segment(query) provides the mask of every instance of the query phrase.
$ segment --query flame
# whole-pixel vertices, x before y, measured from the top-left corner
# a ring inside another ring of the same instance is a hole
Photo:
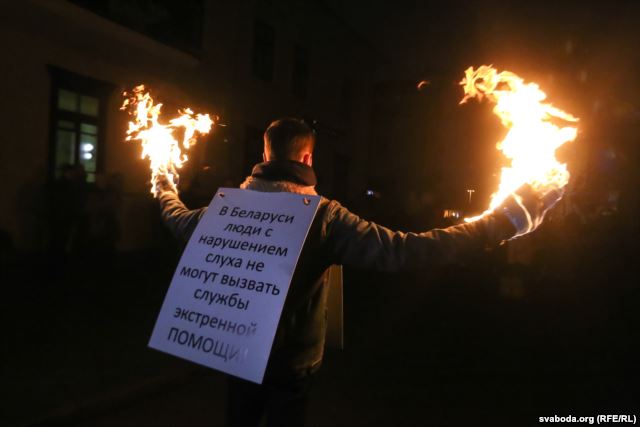
[[[149,92],[145,92],[145,85],[138,85],[131,93],[123,92],[126,98],[120,110],[127,110],[134,119],[129,122],[126,140],[130,141],[135,140],[140,142],[142,146],[141,159],[148,158],[150,162],[152,188],[150,192],[156,196],[156,181],[159,176],[164,174],[175,187],[179,176],[177,170],[181,168],[188,159],[186,154],[182,150],[187,150],[196,143],[196,134],[208,134],[214,122],[208,114],[195,114],[189,107],[179,111],[179,116],[171,119],[165,124],[159,122],[162,107],[162,103],[155,104]],[[181,141],[177,140],[174,134],[178,129],[182,129]]]
[[[577,127],[570,125],[579,119],[545,102],[547,96],[537,84],[531,82],[525,83],[523,79],[509,71],[499,72],[491,66],[484,65],[475,70],[470,66],[465,72],[465,77],[460,84],[464,86],[465,95],[460,104],[465,103],[468,99],[476,97],[480,100],[485,97],[496,104],[493,111],[508,130],[507,135],[496,146],[510,162],[510,166],[502,168],[499,188],[492,196],[488,209],[480,215],[464,220],[471,222],[491,213],[510,195],[523,185],[528,184],[536,191],[544,194],[553,189],[560,189],[568,183],[570,175],[565,164],[558,162],[555,156],[556,149],[566,143],[575,139],[577,135]]]

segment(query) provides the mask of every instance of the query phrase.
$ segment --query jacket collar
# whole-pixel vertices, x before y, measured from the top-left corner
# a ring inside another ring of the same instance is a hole
[[[314,186],[305,186],[289,181],[272,181],[250,176],[249,175],[240,186],[240,188],[249,190],[265,192],[286,192],[309,195],[317,195],[317,193]]]
[[[275,160],[255,165],[252,171],[252,177],[270,181],[287,181],[306,186],[315,186],[317,182],[314,170],[309,166],[303,163],[291,160]]]

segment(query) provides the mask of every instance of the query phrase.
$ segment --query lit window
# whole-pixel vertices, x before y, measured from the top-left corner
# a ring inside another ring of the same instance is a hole
[[[103,112],[100,106],[102,97],[105,93],[105,84],[100,82],[57,69],[52,68],[53,81],[52,140],[52,152],[51,159],[52,177],[59,178],[66,167],[81,165],[86,173],[88,182],[94,182],[99,168],[100,152],[100,124]]]

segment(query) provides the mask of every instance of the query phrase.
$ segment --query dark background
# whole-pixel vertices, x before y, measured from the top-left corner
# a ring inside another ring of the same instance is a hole
[[[565,198],[536,233],[441,269],[413,273],[393,274],[345,270],[345,350],[329,349],[313,393],[308,424],[320,425],[535,425],[541,416],[640,414],[638,390],[639,323],[638,238],[640,212],[638,202],[640,59],[640,4],[631,1],[443,2],[309,2],[330,14],[367,48],[373,67],[367,75],[371,97],[367,98],[368,136],[360,152],[367,166],[362,170],[334,169],[330,186],[320,174],[320,189],[363,216],[395,228],[419,230],[451,224],[442,211],[455,208],[466,214],[482,210],[495,186],[499,160],[493,146],[504,132],[487,103],[459,106],[462,71],[470,65],[492,64],[539,83],[554,104],[580,118],[579,137],[559,152],[573,174]],[[97,240],[79,240],[59,252],[46,246],[26,249],[14,244],[11,230],[2,233],[0,276],[3,288],[2,405],[1,425],[223,425],[226,394],[223,376],[146,348],[148,337],[182,248],[162,228],[155,204],[137,213],[154,226],[154,240],[143,250],[130,251],[119,248],[117,232],[99,234]],[[199,2],[192,2],[186,12],[173,2],[149,2],[176,19],[161,27],[131,19],[136,14],[113,1],[76,1],[72,3],[196,57],[200,53]],[[187,183],[182,195],[193,207],[207,203],[216,188],[200,187]],[[91,184],[72,197],[84,204],[119,196],[114,189],[99,194]],[[318,123],[319,142],[344,134],[349,125]],[[216,178],[217,182],[238,185],[247,169]],[[42,188],[42,199],[58,198],[54,178]],[[306,115],[313,110],[313,96],[303,108],[282,110],[282,114]],[[271,2],[246,2],[243,14],[270,7]],[[292,91],[305,91],[304,59],[298,57],[303,69]],[[17,159],[3,155],[0,169],[14,165]],[[325,55],[320,60],[340,66],[340,59]],[[350,187],[341,190],[340,179],[349,176]],[[470,204],[465,189],[476,189]],[[418,91],[418,81],[430,82]],[[3,68],[13,67],[7,57]]]

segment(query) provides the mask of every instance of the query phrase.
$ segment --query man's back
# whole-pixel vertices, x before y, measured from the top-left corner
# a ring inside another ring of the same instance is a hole
[[[303,377],[317,371],[322,359],[327,324],[326,307],[328,291],[328,268],[333,264],[383,271],[396,271],[427,268],[435,264],[442,264],[459,259],[465,252],[476,251],[489,244],[495,244],[513,235],[513,226],[504,218],[489,216],[473,223],[418,234],[394,231],[363,219],[352,213],[338,202],[322,197],[295,270],[283,310],[265,375],[265,380]],[[248,190],[268,192],[286,191],[302,194],[315,194],[315,176],[311,167],[292,161],[273,161],[257,165],[241,187]],[[191,211],[186,209],[174,191],[163,191],[159,196],[164,220],[178,237],[187,241],[206,208]]]
[[[304,245],[290,285],[262,385],[258,385],[230,377],[229,386],[229,424],[236,426],[258,426],[266,414],[267,426],[304,425],[305,408],[313,372],[318,369],[322,359],[327,323],[326,311],[328,290],[328,268],[333,264],[383,271],[397,271],[413,269],[426,269],[433,265],[457,261],[468,252],[477,252],[487,246],[494,246],[507,239],[533,231],[543,220],[545,212],[561,197],[561,192],[546,200],[531,192],[525,197],[512,198],[493,213],[473,222],[420,233],[407,233],[395,231],[362,219],[335,201],[322,198]],[[301,120],[289,118],[272,122],[264,134],[264,163],[256,165],[241,187],[252,191],[275,192],[283,191],[315,195],[316,178],[311,166],[316,134]],[[157,193],[162,209],[162,217],[175,235],[187,241],[206,209],[188,210],[178,197],[174,186],[164,177],[165,182],[156,182]]]

